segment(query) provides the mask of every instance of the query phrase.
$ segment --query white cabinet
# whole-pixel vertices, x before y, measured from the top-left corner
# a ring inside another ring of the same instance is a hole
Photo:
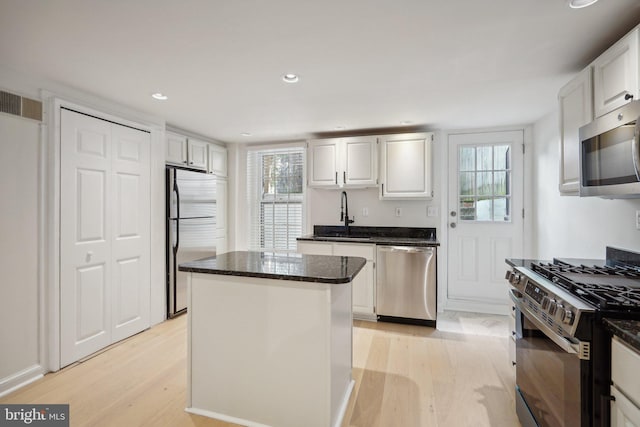
[[[611,377],[612,381],[611,394],[614,398],[611,403],[611,427],[640,427],[640,354],[616,337],[612,339],[611,354]]]
[[[352,283],[353,317],[366,320],[376,320],[375,309],[375,244],[359,244],[323,242],[298,241],[297,246],[297,251],[302,254],[317,255],[352,256],[365,258],[367,261],[365,266],[354,279]]]
[[[594,75],[594,108],[596,117],[603,115],[629,102],[633,99],[639,99],[639,82],[640,78],[638,60],[639,38],[639,29],[636,28],[620,40],[596,59],[593,63]]]
[[[188,141],[188,151],[187,155],[188,159],[188,166],[192,168],[207,170],[208,150],[208,143],[206,142],[189,138]]]
[[[174,164],[179,165],[186,165],[188,161],[187,156],[187,144],[188,140],[186,136],[181,135],[168,132],[166,134],[166,154],[165,159],[166,163]]]
[[[587,67],[566,85],[560,91],[558,96],[560,128],[560,162],[559,191],[567,195],[572,194],[578,195],[579,186],[579,149],[580,145],[579,134],[579,128],[589,123],[593,118],[592,91],[592,67]]]
[[[309,171],[308,184],[312,187],[325,187],[329,188],[346,187],[368,187],[377,185],[377,139],[373,136],[362,136],[360,137],[352,137],[312,140],[309,144],[308,159]]]
[[[207,149],[208,143],[196,139],[192,139],[182,135],[171,132],[167,132],[165,142],[166,148],[165,163],[184,166],[192,168],[206,170],[207,168]]]
[[[376,247],[372,244],[348,244],[336,243],[333,247],[333,255],[340,256],[353,256],[365,258],[367,261],[365,266],[352,282],[352,296],[354,317],[369,319],[375,319],[375,280],[374,267],[375,251]]]
[[[414,133],[408,134],[387,135],[380,137],[380,199],[428,199],[433,197],[432,184],[432,153],[433,133]]]
[[[208,144],[208,166],[207,171],[212,174],[214,174],[218,177],[228,177],[227,164],[227,152],[226,148],[219,146],[215,144]]]

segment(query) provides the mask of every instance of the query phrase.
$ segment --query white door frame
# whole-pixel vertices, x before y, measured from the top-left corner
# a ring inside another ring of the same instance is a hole
[[[44,279],[41,285],[41,295],[45,295],[41,301],[41,346],[43,350],[41,362],[46,371],[57,371],[61,368],[60,351],[60,233],[60,161],[61,145],[60,134],[61,116],[60,111],[63,107],[101,119],[150,132],[152,153],[157,150],[158,141],[163,139],[164,129],[154,123],[137,122],[68,101],[50,93],[43,92],[47,129],[42,132],[46,134],[47,145],[45,143],[40,165],[41,176],[45,178],[42,183],[41,194],[43,237],[42,275]],[[157,194],[159,189],[153,184],[154,166],[157,156],[151,155],[151,173],[152,213],[159,203]],[[151,247],[151,269],[153,272],[154,245],[152,240]],[[157,276],[151,273],[152,287]],[[152,236],[158,228],[152,225]],[[162,190],[162,206],[164,202],[164,194]],[[158,323],[152,320],[151,324]]]
[[[459,129],[443,131],[440,138],[444,146],[440,151],[439,164],[444,165],[449,165],[449,149],[448,145],[449,135],[464,133],[475,133],[524,131],[524,140],[525,152],[523,164],[524,170],[524,179],[523,208],[525,212],[523,239],[523,257],[530,258],[534,255],[535,244],[533,237],[533,226],[534,222],[532,205],[533,201],[533,161],[532,156],[533,130],[532,126],[517,126],[513,127],[480,128],[468,129]],[[449,175],[448,166],[442,166],[440,170],[440,177],[442,194],[440,224],[438,238],[440,245],[439,251],[442,255],[438,258],[442,260],[439,264],[438,281],[438,311],[453,310],[448,299],[448,244],[448,226],[449,222],[448,213],[452,209],[449,205]],[[505,264],[505,272],[508,265]]]

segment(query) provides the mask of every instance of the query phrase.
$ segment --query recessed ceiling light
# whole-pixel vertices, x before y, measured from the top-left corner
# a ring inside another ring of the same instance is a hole
[[[577,9],[586,7],[591,5],[597,2],[597,0],[569,0],[569,7],[572,8]]]
[[[335,130],[344,130],[345,128],[345,126],[337,126],[336,125]]]
[[[299,81],[299,76],[295,74],[289,73],[282,75],[282,79],[284,82],[291,83],[295,83]]]
[[[251,136],[252,134],[248,132],[244,132],[240,134],[241,136],[246,137]]]
[[[168,98],[167,96],[159,92],[155,93],[154,93],[151,95],[154,99],[159,100],[167,100]]]
[[[403,125],[407,125],[412,124],[412,122],[407,120],[403,121],[399,124]]]

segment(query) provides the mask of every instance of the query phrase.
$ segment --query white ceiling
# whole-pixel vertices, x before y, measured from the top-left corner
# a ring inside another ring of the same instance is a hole
[[[410,129],[459,129],[530,124],[554,109],[558,88],[640,21],[640,0],[602,0],[587,9],[568,9],[565,0],[69,0],[0,0],[0,66],[87,92],[160,117],[172,125],[227,142],[249,142],[290,140],[335,133],[336,126],[345,126],[346,132],[373,131],[400,127],[402,121],[411,121]],[[301,75],[299,84],[285,84],[280,77],[289,71]],[[169,100],[160,103],[149,96],[158,91],[168,94]],[[239,135],[250,131],[250,138]]]

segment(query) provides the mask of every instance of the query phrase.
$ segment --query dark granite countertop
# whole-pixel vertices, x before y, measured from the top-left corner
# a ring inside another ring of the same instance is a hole
[[[432,247],[440,245],[436,238],[435,228],[399,227],[383,227],[351,226],[347,229],[343,226],[333,226],[315,225],[313,234],[300,237],[296,240],[303,241],[311,241],[360,243],[395,246],[403,246]]]
[[[640,321],[634,320],[604,318],[603,321],[606,328],[614,335],[619,337],[625,342],[640,352]]]
[[[286,280],[294,281],[339,284],[350,282],[366,264],[366,258],[354,257],[290,254],[239,251],[225,253],[212,257],[185,263],[179,265],[179,270],[189,272]]]

